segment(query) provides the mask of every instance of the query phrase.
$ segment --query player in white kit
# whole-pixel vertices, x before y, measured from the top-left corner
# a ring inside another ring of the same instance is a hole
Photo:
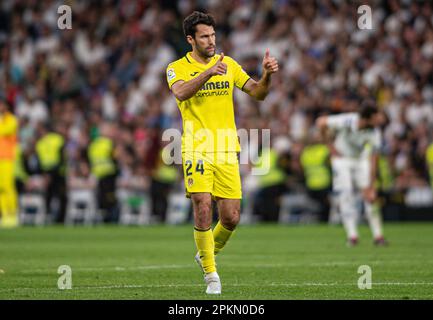
[[[339,207],[343,224],[347,234],[348,245],[357,245],[359,237],[357,226],[362,206],[359,204],[364,204],[364,211],[376,245],[383,245],[387,244],[383,236],[383,232],[380,209],[375,203],[377,199],[377,192],[375,186],[377,171],[378,154],[382,145],[382,140],[380,126],[384,120],[383,116],[372,104],[365,104],[358,113],[345,113],[336,115],[322,116],[318,118],[316,124],[324,135],[328,129],[335,131],[335,140],[331,147],[332,153],[331,157],[333,180],[333,188]]]

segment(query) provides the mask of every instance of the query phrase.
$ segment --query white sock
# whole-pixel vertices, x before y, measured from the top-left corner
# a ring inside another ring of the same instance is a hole
[[[365,205],[365,209],[366,217],[368,221],[373,237],[376,239],[383,236],[382,222],[381,217],[380,207],[378,203],[377,202],[373,203],[365,202],[364,205]]]
[[[358,238],[357,224],[358,222],[358,213],[356,205],[356,198],[350,193],[342,193],[339,198],[341,211],[341,216],[344,228],[345,228],[348,239],[354,238]]]
[[[218,278],[219,280],[219,276],[218,274],[215,270],[214,272],[206,273],[205,276],[207,278]]]

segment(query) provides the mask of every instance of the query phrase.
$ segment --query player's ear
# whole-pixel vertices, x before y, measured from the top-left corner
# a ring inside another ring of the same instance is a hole
[[[189,34],[186,38],[188,43],[191,45],[193,45],[194,40],[192,36],[190,35]]]

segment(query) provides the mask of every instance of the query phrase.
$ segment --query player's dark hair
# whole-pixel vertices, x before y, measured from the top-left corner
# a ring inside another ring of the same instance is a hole
[[[184,19],[183,24],[183,29],[185,36],[191,35],[194,39],[196,31],[196,26],[199,24],[203,24],[209,26],[211,26],[215,28],[215,22],[214,18],[210,15],[202,12],[196,11],[192,13]]]
[[[366,119],[371,119],[377,112],[378,114],[378,110],[374,102],[370,101],[365,101],[365,102],[361,104],[360,110],[359,114],[360,113],[361,118]]]

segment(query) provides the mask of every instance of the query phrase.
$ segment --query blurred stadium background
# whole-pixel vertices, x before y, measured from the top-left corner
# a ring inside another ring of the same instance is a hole
[[[177,224],[191,220],[191,207],[184,197],[181,167],[165,165],[161,160],[162,133],[169,128],[181,129],[181,121],[174,97],[168,90],[164,71],[168,63],[182,56],[190,49],[182,32],[182,19],[196,8],[213,14],[217,22],[217,51],[236,58],[251,76],[260,77],[263,50],[267,47],[280,63],[280,72],[274,76],[270,96],[259,104],[238,91],[235,103],[238,129],[271,129],[272,149],[272,166],[269,175],[255,177],[250,174],[253,163],[241,166],[244,196],[241,222],[246,223],[264,221],[291,223],[338,222],[338,212],[333,211],[327,148],[313,129],[314,121],[319,115],[357,110],[360,101],[372,96],[390,119],[384,130],[385,140],[378,181],[385,220],[433,220],[433,3],[429,1],[291,1],[137,0],[73,1],[35,0],[2,0],[0,4],[0,92],[19,120],[19,150],[16,169],[16,179],[19,195],[21,224],[105,223],[136,224],[160,223]],[[363,4],[371,5],[373,15],[373,30],[359,30],[357,7]],[[57,9],[62,3],[72,7],[72,30],[59,30]]]

